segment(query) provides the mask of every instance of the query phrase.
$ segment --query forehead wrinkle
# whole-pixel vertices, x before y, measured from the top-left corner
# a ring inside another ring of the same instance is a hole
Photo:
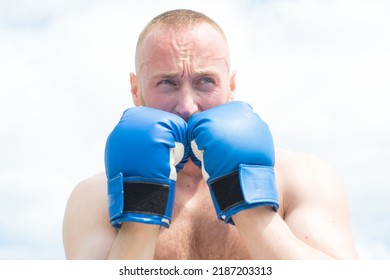
[[[185,67],[180,71],[168,71],[170,70],[164,71],[154,71],[150,76],[151,79],[158,79],[165,78],[169,79],[170,78],[174,79],[175,78],[182,78],[184,77],[186,72],[184,71]],[[203,77],[208,77],[206,76],[215,77],[220,77],[221,73],[217,70],[211,69],[195,69],[193,70],[188,72],[190,78]]]
[[[230,73],[230,61],[229,48],[224,39],[214,41],[210,40],[199,49],[197,42],[192,39],[187,40],[187,34],[183,34],[173,29],[167,29],[164,28],[151,31],[141,44],[143,47],[138,49],[136,60],[136,72],[141,71],[144,67],[149,69],[148,64],[155,66],[158,60],[162,65],[158,66],[156,70],[162,69],[158,72],[165,72],[166,76],[173,76],[176,72],[184,72],[183,64],[191,61],[190,65],[192,72],[202,73],[212,72],[207,69],[218,65],[222,62],[226,68],[226,72]],[[165,57],[169,59],[161,62],[158,57]],[[165,31],[165,36],[161,37],[161,30]]]
[[[184,67],[184,62],[195,62],[195,68],[198,63],[202,63],[206,65],[206,71],[194,69],[192,69],[196,72],[208,72],[207,68],[213,65],[211,62],[216,62],[223,61],[226,67],[228,72],[230,72],[230,58],[229,49],[226,43],[222,48],[218,48],[218,52],[216,54],[215,42],[209,42],[209,44],[199,49],[197,42],[191,41],[187,41],[185,37],[175,37],[172,43],[172,47],[173,47],[177,50],[178,58],[182,62]],[[203,62],[207,59],[207,63]],[[201,68],[200,66],[196,68]]]
[[[160,68],[165,69],[160,72],[174,72],[177,67],[177,63],[178,59],[177,52],[175,52],[175,46],[174,42],[170,41],[166,42],[166,38],[162,39],[159,37],[149,35],[144,41],[143,44],[145,44],[145,48],[139,51],[136,55],[136,71],[141,71],[142,68],[147,68],[150,64],[156,67],[156,65],[161,64]],[[161,57],[165,57],[164,61],[159,60]]]
[[[186,57],[172,56],[166,56],[173,59],[166,61],[166,60],[161,63],[156,64],[156,59],[153,58],[153,56],[149,57],[142,61],[139,67],[139,72],[144,68],[148,71],[150,71],[150,68],[154,68],[152,73],[148,73],[152,78],[161,77],[172,78],[181,76],[182,78],[186,72],[191,76],[205,76],[210,75],[217,76],[224,73],[224,72],[229,73],[230,67],[228,59],[224,56],[216,57],[209,55],[210,58],[205,61],[203,56],[202,59],[198,59],[198,56],[191,55]],[[219,67],[222,63],[226,67]],[[149,67],[150,64],[153,67]]]

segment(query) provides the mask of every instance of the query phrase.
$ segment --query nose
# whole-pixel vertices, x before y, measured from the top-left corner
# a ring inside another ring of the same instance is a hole
[[[197,101],[196,94],[191,88],[187,87],[183,87],[178,95],[178,99],[177,101],[175,110],[177,114],[185,120],[188,121],[189,118],[199,110]]]

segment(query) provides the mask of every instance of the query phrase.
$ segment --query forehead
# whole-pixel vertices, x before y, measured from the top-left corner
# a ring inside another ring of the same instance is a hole
[[[137,69],[146,63],[156,65],[160,63],[169,67],[178,62],[184,60],[190,60],[199,64],[203,64],[210,65],[222,62],[229,67],[230,61],[228,46],[225,37],[214,27],[209,24],[206,23],[193,26],[176,28],[168,26],[159,26],[152,29],[146,36],[137,49],[136,58]]]

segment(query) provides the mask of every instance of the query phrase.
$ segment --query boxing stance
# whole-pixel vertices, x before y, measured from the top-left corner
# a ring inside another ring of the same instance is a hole
[[[218,218],[233,225],[232,216],[240,211],[255,207],[271,206],[276,212],[279,207],[274,171],[274,150],[272,138],[267,125],[254,113],[249,105],[241,102],[230,102],[192,116],[188,123],[188,129],[185,121],[173,114],[145,107],[128,109],[108,139],[106,149],[106,170],[108,181],[109,212],[111,224],[119,228],[122,222],[136,222],[159,225],[169,227],[173,209],[176,180],[176,175],[187,161],[191,144],[193,160],[202,170],[203,177],[208,184]],[[138,157],[137,161],[125,160]]]
[[[345,190],[337,175],[328,165],[315,157],[275,148],[269,127],[247,103],[235,101],[235,72],[230,70],[230,57],[226,39],[221,28],[205,15],[190,10],[174,10],[157,16],[145,28],[139,37],[136,53],[136,73],[130,74],[131,92],[135,107],[127,109],[108,137],[105,152],[105,172],[85,180],[76,186],[69,199],[64,220],[63,233],[65,252],[68,259],[324,259],[352,259],[357,257],[352,235]],[[252,94],[261,94],[255,88]]]

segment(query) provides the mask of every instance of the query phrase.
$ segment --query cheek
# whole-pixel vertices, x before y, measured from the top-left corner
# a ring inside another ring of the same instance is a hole
[[[229,101],[228,96],[230,95],[227,93],[215,93],[213,94],[209,94],[199,99],[199,106],[201,110],[202,111],[221,105]]]
[[[204,109],[204,110],[221,105],[229,101],[231,101],[231,91],[227,85],[220,85],[215,91],[211,92],[205,96],[202,102]]]
[[[164,94],[147,94],[145,95],[144,96],[144,106],[153,108],[166,111],[169,112],[173,112],[176,102],[174,98],[172,96]]]
[[[169,111],[171,102],[167,96],[160,93],[157,93],[151,86],[146,83],[142,83],[141,86],[142,105],[146,107],[148,107],[162,110],[167,111]]]

